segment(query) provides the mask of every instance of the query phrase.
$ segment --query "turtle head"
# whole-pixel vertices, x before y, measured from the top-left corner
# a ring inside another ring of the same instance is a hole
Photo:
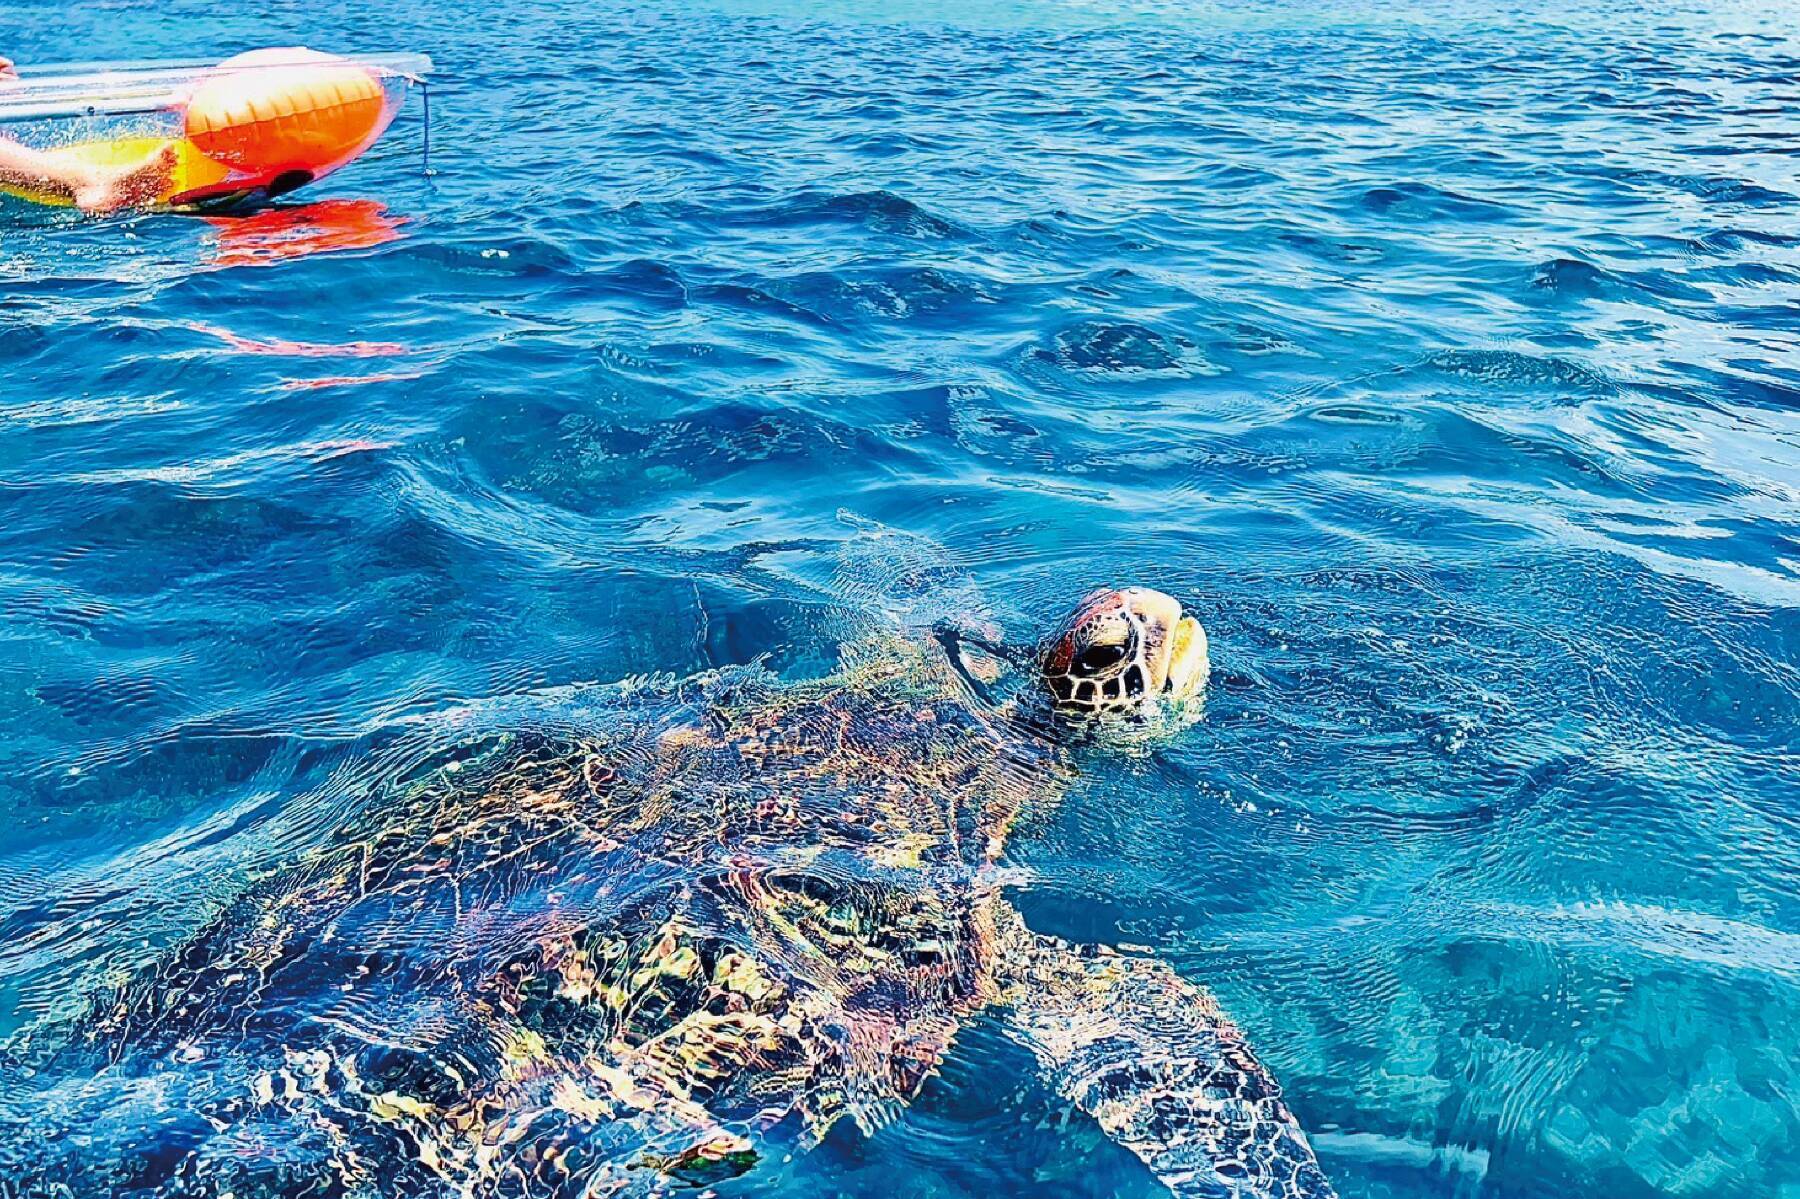
[[[1202,690],[1209,674],[1208,640],[1203,629],[1171,596],[1146,587],[1100,590],[1088,595],[1048,640],[1040,656],[1040,676],[1058,711],[1066,716],[1142,718],[1184,709]]]

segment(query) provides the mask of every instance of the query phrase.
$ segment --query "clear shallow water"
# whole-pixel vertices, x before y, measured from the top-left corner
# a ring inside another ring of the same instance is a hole
[[[84,987],[155,954],[261,869],[329,831],[290,803],[357,743],[397,719],[553,684],[751,660],[803,672],[826,658],[833,626],[807,586],[846,534],[839,508],[936,540],[973,573],[1023,641],[1089,584],[1141,580],[1182,596],[1208,623],[1222,675],[1204,725],[1148,760],[1097,765],[1055,818],[1014,843],[1032,923],[1065,936],[1151,945],[1218,992],[1276,1072],[1346,1196],[1791,1196],[1800,1185],[1800,752],[1800,198],[1795,43],[1772,12],[1342,14],[987,5],[828,21],[818,6],[591,11],[546,0],[484,19],[412,0],[366,11],[283,3],[259,20],[167,1],[76,6],[44,30],[38,5],[0,4],[7,54],[25,60],[185,57],[270,42],[429,50],[440,62],[435,180],[417,177],[415,106],[381,151],[292,208],[248,222],[55,223],[15,209],[0,217],[0,702],[9,716],[0,746],[0,1028],[68,1013]],[[1154,1194],[1142,1169],[1059,1112],[997,1030],[976,1028],[907,1120],[734,1184],[735,1192]]]

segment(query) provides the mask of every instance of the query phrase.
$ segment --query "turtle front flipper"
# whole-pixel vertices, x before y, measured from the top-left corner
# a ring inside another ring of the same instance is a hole
[[[999,932],[1001,1003],[1010,1010],[1012,1028],[1032,1050],[1058,1093],[1094,1117],[1109,1137],[1138,1156],[1175,1195],[1214,1199],[1334,1199],[1334,1194],[1276,1082],[1208,992],[1156,960],[1068,944],[1033,933],[1007,908]]]

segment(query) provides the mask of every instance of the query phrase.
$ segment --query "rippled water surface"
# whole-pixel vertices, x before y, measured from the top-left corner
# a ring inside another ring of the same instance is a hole
[[[817,591],[853,516],[941,543],[1025,644],[1090,585],[1142,581],[1180,595],[1210,628],[1218,673],[1204,724],[1149,756],[1095,761],[1061,808],[1013,841],[1022,909],[1043,932],[1150,947],[1217,992],[1281,1080],[1344,1196],[1800,1196],[1800,41],[1776,9],[1360,13],[989,4],[835,17],[826,5],[344,4],[109,0],[66,8],[0,0],[0,51],[25,61],[218,56],[261,43],[427,51],[438,59],[432,180],[419,175],[417,100],[377,153],[289,206],[245,220],[58,221],[15,206],[0,220],[0,1033],[28,1036],[191,930],[249,879],[330,834],[294,801],[383,727],[561,684],[755,660],[799,675],[820,669],[840,628]],[[1155,1194],[1144,1169],[1063,1111],[997,1029],[978,1024],[906,1118],[721,1188],[757,1194]]]

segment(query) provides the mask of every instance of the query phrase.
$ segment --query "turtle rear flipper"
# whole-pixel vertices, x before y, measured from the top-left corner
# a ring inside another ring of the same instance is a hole
[[[1138,1156],[1175,1195],[1214,1199],[1334,1199],[1335,1195],[1275,1081],[1210,995],[1157,960],[1077,947],[1031,933],[1013,912],[1001,931],[1000,979],[1013,1030],[1032,1050],[1057,1092],[1094,1117],[1109,1137]]]

